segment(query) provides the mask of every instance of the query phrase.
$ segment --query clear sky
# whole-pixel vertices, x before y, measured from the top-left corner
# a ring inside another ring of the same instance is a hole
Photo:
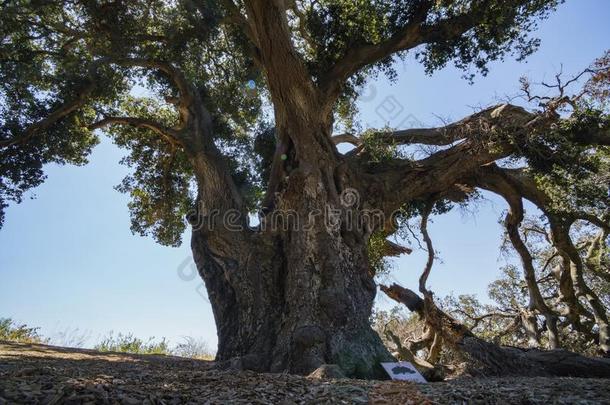
[[[0,231],[0,317],[10,317],[40,328],[43,335],[54,337],[62,331],[78,329],[90,336],[89,345],[110,331],[131,332],[140,337],[163,336],[176,343],[183,335],[204,338],[215,348],[216,334],[212,312],[200,279],[192,271],[187,233],[183,247],[169,248],[155,244],[152,239],[131,235],[126,197],[113,189],[129,171],[117,163],[124,153],[105,139],[94,151],[87,167],[47,167],[48,180],[35,191],[36,198],[8,208],[5,226]],[[398,63],[398,81],[391,86],[383,76],[368,87],[360,104],[363,124],[378,127],[386,124],[410,126],[415,120],[428,125],[439,125],[439,118],[459,119],[473,111],[473,107],[492,104],[504,96],[517,94],[519,76],[527,75],[535,81],[551,78],[562,66],[565,73],[580,71],[610,47],[610,0],[569,0],[550,19],[541,23],[538,35],[543,41],[540,50],[521,64],[512,60],[493,64],[487,77],[477,77],[474,85],[469,85],[454,68],[447,68],[428,78],[413,60]],[[430,232],[443,262],[436,265],[428,282],[437,295],[473,293],[484,298],[488,283],[495,278],[502,263],[499,251],[501,228],[497,221],[505,207],[502,201],[489,196],[489,201],[481,204],[475,215],[456,212],[434,219]],[[393,278],[406,286],[414,287],[425,260],[425,253],[418,252],[394,261]],[[390,305],[388,299],[380,296],[377,303],[382,307]]]

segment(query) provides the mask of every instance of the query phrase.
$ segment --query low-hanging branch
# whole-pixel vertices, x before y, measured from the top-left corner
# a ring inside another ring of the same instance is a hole
[[[521,257],[534,308],[546,317],[548,327],[551,337],[556,336],[556,314],[548,307],[538,289],[530,254],[519,235],[519,225],[522,219],[523,208],[520,202],[521,198],[526,198],[538,207],[548,219],[551,231],[551,241],[565,263],[558,270],[559,285],[562,302],[568,307],[567,317],[576,330],[583,331],[583,325],[580,319],[581,316],[593,317],[598,330],[595,332],[600,350],[607,356],[609,352],[610,329],[606,310],[598,296],[588,285],[584,277],[584,265],[583,260],[570,235],[570,228],[577,218],[600,224],[604,230],[607,226],[603,219],[577,212],[557,214],[552,208],[550,198],[537,187],[533,179],[529,178],[523,170],[515,169],[502,169],[494,165],[479,168],[475,177],[475,185],[503,196],[518,215],[514,218],[510,212],[507,217],[507,229],[513,245]],[[579,300],[582,296],[590,306],[590,312],[583,307]],[[552,346],[558,343],[556,337],[549,340]],[[590,329],[595,325],[590,324]]]
[[[85,106],[98,85],[97,81],[98,69],[103,65],[108,63],[108,58],[99,58],[91,63],[88,68],[86,77],[79,80],[82,84],[80,89],[76,92],[77,96],[73,98],[69,98],[53,110],[44,118],[27,126],[20,134],[17,134],[10,138],[0,140],[0,148],[4,148],[24,143],[36,135],[43,133],[54,125]]]
[[[525,277],[530,299],[528,310],[536,309],[545,317],[549,338],[549,345],[552,350],[560,346],[559,335],[557,328],[557,316],[547,304],[541,293],[536,277],[536,273],[532,256],[529,250],[521,237],[519,228],[524,218],[524,212],[522,198],[511,185],[500,177],[490,181],[485,178],[480,179],[481,185],[503,197],[509,205],[509,210],[506,215],[505,221],[505,225],[510,241],[520,257]],[[535,327],[534,323],[531,327]]]
[[[84,81],[85,83],[79,91],[77,97],[65,102],[51,112],[44,118],[30,125],[20,134],[12,138],[0,141],[0,148],[6,147],[25,142],[35,135],[43,132],[63,119],[82,108],[89,100],[97,85],[96,75],[98,70],[102,65],[115,64],[128,67],[141,67],[159,70],[168,76],[177,89],[180,95],[173,104],[177,105],[181,116],[181,127],[176,129],[167,128],[151,120],[131,117],[106,117],[101,120],[86,126],[91,130],[98,129],[113,124],[121,124],[150,129],[162,136],[173,141],[177,141],[182,137],[179,132],[184,126],[189,117],[189,108],[194,96],[192,88],[181,71],[169,63],[157,60],[141,58],[129,58],[101,57],[90,64],[88,77]],[[204,108],[208,121],[212,122],[209,113]]]
[[[435,316],[442,321],[444,327],[437,330],[442,336],[445,343],[463,357],[466,374],[489,377],[494,376],[571,376],[605,378],[610,377],[610,359],[594,359],[563,350],[545,351],[534,349],[525,350],[513,347],[505,347],[484,341],[476,336],[464,325],[440,309],[434,306]],[[423,299],[412,291],[397,284],[389,286],[380,286],[382,291],[392,299],[406,306],[412,311],[420,313],[425,304]]]

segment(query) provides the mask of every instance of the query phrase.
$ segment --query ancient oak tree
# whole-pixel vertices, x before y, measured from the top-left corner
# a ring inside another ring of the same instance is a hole
[[[25,191],[42,183],[47,162],[82,164],[103,133],[130,152],[123,162],[134,170],[117,188],[131,196],[132,231],[151,236],[164,245],[178,245],[186,228],[185,216],[192,225],[191,245],[195,261],[207,288],[219,333],[218,359],[247,369],[307,373],[325,363],[336,363],[350,376],[371,376],[381,372],[378,363],[392,358],[369,323],[376,288],[371,243],[375,242],[377,256],[394,255],[408,250],[385,239],[399,229],[401,217],[443,211],[455,201],[466,201],[480,187],[502,195],[511,205],[506,227],[528,270],[528,254],[519,241],[523,198],[530,200],[548,214],[561,261],[558,273],[568,305],[564,313],[547,304],[531,283],[531,309],[545,316],[551,335],[563,318],[577,324],[579,315],[608,352],[608,319],[579,275],[583,264],[570,240],[569,227],[575,220],[589,220],[607,233],[607,194],[594,178],[608,162],[608,120],[602,107],[566,96],[540,101],[545,106],[531,111],[511,105],[495,106],[441,127],[354,132],[351,123],[359,90],[369,77],[383,73],[392,80],[394,59],[412,55],[431,73],[451,62],[466,71],[486,71],[486,63],[510,54],[525,59],[539,44],[529,36],[535,25],[558,5],[559,0],[238,0],[2,1],[0,67],[0,205],[20,200]],[[415,158],[395,151],[416,144],[436,146],[428,155]],[[347,141],[355,145],[352,151],[340,154],[336,144]],[[259,212],[259,224],[251,226],[248,215]],[[578,298],[585,297],[592,307],[584,312]],[[586,191],[573,185],[586,178]],[[562,193],[568,196],[561,206],[555,197]],[[363,217],[374,210],[375,220]],[[603,77],[595,85],[603,91]]]

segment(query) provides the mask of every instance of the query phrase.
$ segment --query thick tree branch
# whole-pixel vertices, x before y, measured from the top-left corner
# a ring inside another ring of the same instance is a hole
[[[419,143],[443,145],[454,145],[435,153],[424,159],[415,161],[398,159],[377,164],[371,169],[367,169],[368,174],[372,174],[375,182],[376,193],[370,194],[372,204],[390,213],[397,209],[406,201],[445,191],[452,188],[466,176],[482,167],[519,151],[519,145],[527,145],[534,137],[540,137],[553,130],[558,118],[540,114],[531,113],[520,107],[508,104],[491,107],[444,127],[428,129],[414,129],[377,135],[395,144],[415,142]],[[344,141],[359,145],[356,153],[350,153],[349,158],[364,164],[369,164],[365,146],[360,143],[359,139],[348,134],[332,137],[335,142]],[[521,190],[522,186],[518,186],[519,192],[527,198],[544,199],[537,191],[537,187],[528,185],[526,190]],[[587,145],[598,145],[604,138],[606,129],[600,128],[595,137],[589,137]],[[601,227],[608,227],[587,213],[576,213],[577,217],[587,220]],[[379,195],[379,184],[384,184],[385,192]],[[573,139],[578,140],[578,135],[570,134]]]
[[[448,145],[461,139],[466,135],[459,123],[455,123],[446,127],[432,128],[413,128],[388,132],[379,132],[375,134],[376,138],[388,144],[400,145],[407,144],[417,144],[441,146]],[[332,141],[337,145],[341,143],[348,143],[357,146],[362,146],[362,138],[350,133],[344,133],[332,136]]]
[[[587,250],[587,253],[584,259],[587,266],[590,269],[599,277],[608,282],[610,282],[610,269],[604,261],[605,248],[607,249],[606,241],[609,233],[604,230],[600,230],[594,239],[590,244]]]
[[[477,185],[502,195],[506,194],[501,187],[511,187],[518,196],[522,196],[530,201],[543,211],[549,220],[551,229],[552,243],[562,256],[564,263],[558,275],[561,298],[568,308],[568,316],[575,329],[582,330],[580,315],[591,316],[579,301],[578,296],[586,299],[590,306],[599,329],[599,346],[603,353],[608,354],[610,350],[610,327],[605,309],[599,298],[587,284],[583,276],[584,272],[584,265],[582,257],[573,243],[570,234],[570,226],[579,218],[585,216],[592,220],[591,215],[579,213],[570,213],[560,216],[551,209],[550,201],[544,192],[538,189],[534,181],[521,170],[515,169],[501,169],[494,165],[479,168],[476,178]]]
[[[533,177],[527,174],[525,168],[500,168],[496,165],[488,165],[477,169],[477,176],[490,179],[492,178],[497,179],[503,178],[511,184],[518,192],[522,196],[533,203],[544,212],[547,217],[559,217],[559,215],[553,211],[551,200],[543,191],[539,189]],[[572,222],[579,220],[586,221],[610,233],[610,219],[608,215],[599,217],[588,212],[579,210],[568,212],[562,212],[561,217]]]
[[[61,120],[85,105],[96,86],[95,76],[97,68],[103,64],[112,63],[122,66],[158,69],[167,75],[179,91],[180,97],[177,102],[184,123],[188,118],[188,108],[192,102],[194,95],[190,85],[181,71],[167,62],[138,58],[109,58],[105,57],[94,61],[89,70],[89,77],[76,98],[66,102],[54,110],[45,118],[32,124],[19,136],[9,139],[0,141],[0,147],[6,147],[25,142],[33,136],[46,130]],[[156,132],[165,136],[170,136],[177,139],[177,132],[168,128],[161,129],[160,125],[140,120],[136,125],[141,127],[146,124]],[[134,125],[137,119],[122,117],[112,117],[115,122],[110,122],[110,119],[100,121],[89,126],[90,129],[96,129],[112,123],[117,123],[116,118],[121,118],[124,124]],[[207,120],[211,122],[210,114],[204,109]]]
[[[112,125],[127,125],[139,128],[145,128],[151,130],[174,144],[183,142],[182,137],[179,132],[171,128],[166,127],[154,121],[149,119],[130,117],[108,116],[88,126],[90,130],[100,129]]]
[[[386,238],[382,249],[382,253],[384,257],[396,257],[400,256],[404,254],[408,254],[412,253],[412,249],[409,248],[388,240]]]
[[[187,102],[192,97],[191,88],[183,73],[169,62],[158,60],[142,58],[109,58],[108,60],[112,63],[127,67],[140,67],[159,70],[168,76],[180,93],[182,98],[186,98]]]
[[[474,133],[476,125],[476,120],[480,118],[484,114],[479,113],[465,118],[461,120],[443,127],[423,128],[411,128],[402,130],[390,131],[384,131],[375,133],[376,139],[380,140],[388,144],[400,145],[417,144],[436,146],[446,146],[463,139]],[[355,146],[362,146],[362,138],[350,133],[345,133],[336,135],[331,138],[335,144],[345,143],[349,143]]]
[[[602,353],[606,356],[610,356],[610,324],[605,307],[595,292],[588,285],[584,277],[584,264],[579,252],[573,243],[569,232],[572,220],[564,221],[555,217],[550,217],[551,227],[554,244],[559,251],[566,259],[571,278],[577,297],[585,299],[589,304],[598,327],[598,344]]]
[[[163,132],[179,140],[193,155],[202,150],[215,151],[212,153],[219,153],[212,140],[212,118],[211,114],[204,104],[198,91],[188,80],[182,71],[169,62],[142,58],[112,58],[112,63],[129,67],[139,67],[158,70],[167,75],[179,93],[178,98],[168,97],[169,102],[176,106],[180,115],[180,124],[175,128],[170,129],[165,128],[157,133]]]
[[[546,302],[541,293],[536,277],[536,272],[531,254],[520,234],[519,228],[524,218],[524,210],[521,196],[518,193],[504,178],[498,177],[493,179],[482,177],[479,181],[479,185],[502,196],[507,202],[510,208],[505,219],[505,226],[511,242],[520,257],[530,298],[530,303],[527,310],[537,309],[545,318],[549,334],[549,344],[551,349],[559,348],[559,336],[557,328],[557,317]]]
[[[0,141],[0,148],[3,148],[12,146],[26,142],[34,136],[48,129],[61,120],[85,105],[90,95],[95,88],[95,82],[91,81],[88,81],[75,99],[66,102],[54,110],[45,118],[30,125],[20,134],[14,137]]]
[[[262,67],[262,63],[260,57],[259,43],[247,19],[240,10],[233,0],[222,0],[222,3],[228,14],[229,22],[236,25],[250,42],[248,48],[250,55],[258,65]]]
[[[217,208],[228,209],[232,208],[243,209],[243,200],[231,176],[230,171],[222,154],[213,141],[213,131],[211,114],[205,106],[197,89],[190,83],[181,70],[168,62],[141,58],[116,58],[111,62],[121,66],[156,69],[166,74],[178,91],[180,97],[171,100],[178,108],[181,120],[180,125],[175,128],[169,128],[151,120],[127,117],[107,117],[92,126],[97,127],[113,124],[121,124],[147,128],[162,136],[174,143],[179,143],[184,148],[192,162],[194,171],[201,189],[200,196],[206,200],[206,209]]]
[[[413,48],[422,43],[421,32],[421,26],[433,4],[430,0],[420,1],[418,9],[415,13],[411,21],[390,38],[378,44],[366,44],[350,48],[342,58],[337,61],[331,69],[319,78],[320,87],[328,100],[334,102],[334,100],[339,94],[343,85],[348,78],[362,68],[374,63],[391,55],[399,51]]]
[[[373,135],[378,139],[388,144],[398,145],[419,144],[435,146],[446,146],[465,139],[473,139],[481,142],[488,141],[492,142],[502,135],[501,131],[505,128],[512,131],[524,130],[530,131],[536,122],[536,115],[527,111],[521,107],[509,104],[503,104],[490,107],[455,122],[442,127],[426,128],[412,128],[387,132],[387,131],[378,132]],[[330,139],[336,144],[343,143],[349,143],[356,146],[362,146],[362,139],[350,133],[335,135]]]
[[[434,263],[435,255],[433,244],[428,232],[427,228],[428,224],[428,220],[431,213],[434,205],[434,201],[428,201],[425,206],[422,215],[420,227],[420,230],[424,239],[426,246],[428,257],[427,261],[425,265],[424,270],[421,275],[419,281],[419,291],[426,296],[426,295],[430,295],[430,291],[426,287],[427,280],[432,269]]]
[[[455,40],[474,27],[480,22],[480,15],[487,5],[487,1],[484,1],[462,14],[448,18],[442,19],[432,24],[425,24],[426,18],[434,5],[433,1],[423,0],[418,2],[412,18],[406,25],[392,36],[379,44],[367,44],[351,48],[346,53],[333,67],[320,78],[319,82],[323,92],[328,99],[334,101],[341,91],[342,86],[348,78],[363,68],[389,57],[398,52],[409,50],[426,43],[435,43]]]
[[[541,376],[576,376],[605,377],[610,376],[610,362],[606,359],[596,359],[582,356],[566,351],[542,351],[534,349],[524,350],[512,347],[504,347],[483,341],[474,335],[469,329],[449,315],[437,308],[433,308],[436,318],[441,319],[444,327],[438,331],[451,348],[464,355],[465,364],[469,372],[475,375],[491,376],[496,375],[518,375]],[[382,290],[391,298],[405,305],[411,310],[424,307],[424,300],[412,291],[395,284],[389,287],[381,286]]]
[[[317,93],[312,79],[303,61],[294,48],[292,42],[286,14],[285,0],[245,0],[245,6],[251,31],[258,47],[261,62],[266,72],[270,90],[275,102],[276,109],[291,108],[290,104],[295,102],[299,104],[298,108],[302,110],[305,103],[317,100]]]
[[[345,133],[343,134],[335,135],[331,137],[332,142],[336,145],[343,143],[347,143],[351,144],[355,146],[359,146],[363,143],[362,142],[361,138],[349,133]]]

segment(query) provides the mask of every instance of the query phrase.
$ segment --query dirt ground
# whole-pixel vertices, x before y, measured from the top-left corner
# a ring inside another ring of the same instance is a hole
[[[0,405],[17,403],[38,404],[208,404],[242,403],[265,404],[419,404],[423,403],[456,404],[470,403],[477,404],[610,404],[610,380],[565,378],[460,379],[442,383],[416,384],[402,382],[341,379],[337,380],[321,380],[284,374],[266,374],[214,370],[212,362],[167,356],[102,353],[91,350],[65,348],[42,345],[30,345],[0,342]]]

